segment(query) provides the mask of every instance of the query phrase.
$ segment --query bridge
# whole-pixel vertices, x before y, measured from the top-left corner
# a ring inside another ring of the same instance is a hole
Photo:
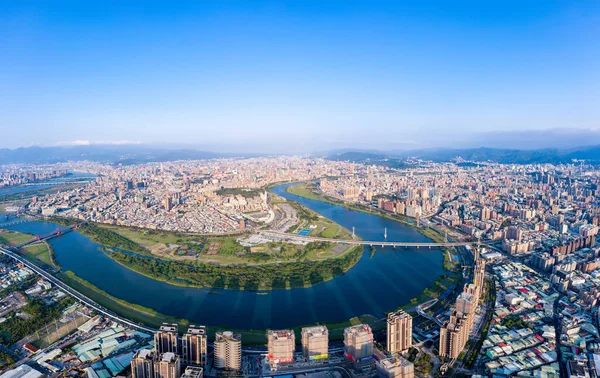
[[[127,325],[134,328],[145,332],[154,333],[156,330],[152,328],[139,324],[120,316],[113,312],[99,305],[91,299],[80,293],[46,271],[17,254],[3,247],[0,247],[0,253],[1,253],[21,263],[54,285],[73,297],[80,302],[107,317],[113,320]]]
[[[87,222],[83,221],[78,223],[75,223],[65,228],[58,228],[51,233],[43,236],[37,235],[36,234],[35,238],[17,245],[11,246],[10,249],[17,251],[23,247],[35,243],[48,240],[65,234],[70,232]]]
[[[11,226],[26,223],[31,221],[28,219],[17,218],[19,219],[5,223],[0,224],[0,228],[4,228],[9,227]]]
[[[288,240],[293,240],[307,242],[326,242],[342,244],[390,247],[407,247],[426,248],[449,247],[455,247],[472,245],[475,242],[412,242],[390,241],[368,241],[353,239],[338,239],[318,237],[304,236],[274,231],[265,230],[258,233],[264,236],[273,237]]]

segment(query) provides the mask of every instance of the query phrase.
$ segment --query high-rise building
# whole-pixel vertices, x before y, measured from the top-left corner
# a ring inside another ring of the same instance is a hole
[[[480,212],[480,220],[482,221],[489,220],[491,216],[491,211],[490,209],[486,207],[482,207],[481,211]]]
[[[387,319],[387,346],[388,352],[392,354],[406,352],[412,345],[412,317],[403,310],[389,313]]]
[[[376,369],[381,377],[386,378],[415,378],[414,369],[414,365],[410,362],[400,356],[397,357],[388,358],[380,360],[376,364]]]
[[[155,378],[154,365],[155,355],[154,351],[147,349],[143,349],[136,352],[131,361],[131,369],[133,378]]]
[[[194,366],[190,366],[185,369],[185,370],[181,378],[203,378],[203,372],[205,370],[201,367]]]
[[[521,229],[515,226],[510,226],[506,228],[506,239],[521,241],[523,233]]]
[[[159,359],[156,360],[154,364],[155,378],[180,378],[181,374],[181,370],[180,359],[176,354],[171,352],[161,354]]]
[[[187,331],[183,336],[181,341],[182,357],[184,364],[205,366],[207,363],[207,339],[206,328],[203,326],[190,325]]]
[[[464,348],[465,345],[468,340],[469,331],[468,326],[468,319],[465,318],[463,314],[456,311],[454,311],[449,321],[444,322],[440,330],[439,353],[440,357],[445,357],[453,359],[458,357]]]
[[[481,293],[483,292],[484,286],[485,275],[486,263],[484,259],[478,258],[475,263],[474,274],[474,282],[473,282],[477,289],[476,298],[477,302],[481,297]]]
[[[463,292],[456,298],[455,310],[462,313],[471,313],[475,310],[474,295],[469,292]]]
[[[294,361],[295,343],[295,334],[293,330],[269,330],[267,335],[268,339],[268,355],[269,363],[273,366],[282,363],[290,363]]]
[[[155,350],[159,355],[165,353],[169,352],[177,354],[179,353],[178,342],[178,328],[176,324],[171,324],[163,323],[155,334],[154,336]]]
[[[315,326],[313,327],[308,327],[302,328],[302,347],[304,358],[308,360],[313,360],[328,359],[328,330],[326,326]]]
[[[219,369],[240,370],[241,368],[241,335],[226,331],[224,332],[217,332],[214,344],[214,366]]]
[[[457,297],[455,305],[455,310],[457,313],[461,313],[466,320],[466,325],[469,333],[472,328],[473,324],[472,323],[477,306],[477,302],[475,297],[473,293],[467,292],[463,292]]]
[[[171,196],[169,195],[167,195],[164,200],[164,206],[165,210],[170,211],[173,207],[173,200]]]
[[[349,327],[344,330],[344,350],[346,357],[354,361],[358,361],[373,355],[373,335],[370,326],[363,324]]]

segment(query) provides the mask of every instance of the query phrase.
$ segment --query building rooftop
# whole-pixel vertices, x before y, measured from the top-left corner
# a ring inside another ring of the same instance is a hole
[[[160,326],[159,331],[164,332],[177,332],[178,328],[176,324],[170,324],[164,323]]]
[[[162,354],[161,359],[164,362],[174,362],[178,357],[175,353],[171,352],[167,352]]]
[[[291,339],[294,335],[294,331],[292,330],[269,330],[268,335],[268,336],[273,338],[276,339]]]
[[[328,330],[326,326],[314,326],[312,327],[308,327],[302,328],[302,334],[306,333],[313,336],[328,335]]]
[[[200,326],[190,325],[187,331],[187,334],[196,335],[204,335],[206,334],[206,330],[205,326]]]

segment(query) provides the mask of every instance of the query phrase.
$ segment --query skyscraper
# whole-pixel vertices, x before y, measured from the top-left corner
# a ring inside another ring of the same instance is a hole
[[[412,345],[412,317],[403,310],[389,313],[387,320],[387,346],[388,352],[392,354],[406,352]]]
[[[155,361],[154,366],[155,374],[155,378],[180,378],[181,372],[180,358],[176,354],[171,352],[168,352],[161,355],[159,359]]]
[[[131,369],[133,378],[155,378],[154,365],[155,355],[153,351],[148,349],[141,349],[143,350],[138,350],[131,360]]]
[[[179,353],[178,342],[178,328],[176,324],[171,324],[163,323],[155,334],[154,336],[155,348],[156,351],[159,355],[165,353],[169,352],[177,354]]]
[[[207,362],[207,339],[206,328],[203,326],[190,325],[186,333],[183,335],[181,344],[182,348],[182,359],[185,364],[194,365],[200,365],[205,366]]]
[[[475,263],[474,274],[474,284],[476,288],[476,293],[475,297],[477,302],[481,297],[481,295],[484,289],[485,271],[486,263],[484,259],[478,258]]]
[[[328,330],[326,326],[316,326],[314,327],[308,327],[302,328],[302,347],[304,358],[308,360],[328,359]]]
[[[453,359],[458,357],[462,351],[468,339],[469,332],[468,325],[468,321],[463,314],[456,311],[454,311],[449,321],[444,322],[440,330],[439,353],[440,357],[445,357]]]
[[[269,363],[273,366],[282,363],[289,363],[293,361],[295,349],[295,334],[293,330],[268,330],[268,355]]]
[[[346,357],[354,361],[358,361],[362,359],[373,355],[373,335],[370,326],[364,324],[349,327],[344,330],[344,350]]]
[[[240,370],[241,368],[241,335],[226,331],[224,332],[217,332],[214,344],[214,366],[219,369]]]

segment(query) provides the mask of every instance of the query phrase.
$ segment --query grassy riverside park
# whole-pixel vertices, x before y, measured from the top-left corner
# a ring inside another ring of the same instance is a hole
[[[202,242],[201,253],[209,243],[233,240],[240,236],[219,236],[193,235],[102,224],[89,224],[76,230],[101,245],[129,250],[134,248],[140,257],[164,258],[158,254],[162,245],[175,244],[187,246],[194,250],[194,243]],[[163,322],[178,323],[183,329],[189,324],[188,320],[176,318],[159,313],[152,309],[125,301],[110,295],[87,281],[68,271],[57,275],[67,284],[106,308],[134,321],[156,328]],[[345,321],[321,324],[329,327],[331,340],[343,339],[343,329],[353,324],[368,323],[375,331],[385,329],[386,321],[371,315],[363,315]],[[398,308],[408,309],[438,296],[458,279],[457,275],[444,275],[439,278],[419,296]],[[301,215],[299,225],[322,223],[313,232],[325,233],[340,238],[350,237],[349,231],[338,225],[325,219],[312,218],[316,213],[302,206],[309,213],[304,218],[310,217],[305,224],[300,224],[304,220]],[[232,330],[243,334],[243,343],[250,345],[263,345],[267,342],[265,330]],[[356,249],[349,248],[341,255],[315,261],[316,257],[323,256],[312,252],[305,254],[303,262],[311,264],[339,259],[348,255]],[[251,261],[245,263],[246,267],[260,266],[267,267],[282,267],[282,264],[296,264],[298,259],[291,261],[281,260],[285,254],[281,253],[280,261],[273,259],[261,264]],[[378,211],[371,211],[330,201],[325,201],[344,207],[381,216],[415,226]],[[169,254],[172,258],[167,263],[176,263],[185,266],[193,266],[200,262]],[[46,263],[41,257],[39,247],[32,248],[27,257],[37,264]],[[457,266],[450,253],[444,253],[444,269],[453,271]],[[116,261],[141,274],[170,283],[176,283],[156,277],[143,269],[138,270],[112,257]],[[214,337],[215,330],[232,329],[225,324],[219,326],[208,326],[209,337]],[[433,230],[423,230],[425,235],[434,240],[444,237]],[[75,221],[71,219],[52,218],[52,222],[67,226]],[[31,234],[23,237],[11,232],[9,240],[30,240]],[[267,247],[269,251],[282,249],[280,245]],[[230,264],[237,269],[240,261],[230,260]],[[298,326],[293,328],[299,336],[302,326]],[[296,201],[282,201],[291,204],[301,206]],[[323,200],[315,193],[312,199]],[[362,248],[358,248],[358,257],[362,256]],[[257,255],[266,253],[261,251],[251,252]],[[115,252],[107,250],[109,256]],[[4,232],[0,229],[0,239]],[[249,289],[264,290],[255,287]],[[234,255],[231,259],[239,257]]]
[[[46,241],[43,241],[27,245],[19,250],[19,252],[25,258],[39,265],[45,265],[54,268],[58,268],[54,261],[54,256],[52,248]],[[0,229],[0,245],[10,246],[32,240],[35,236],[30,234],[14,231],[4,229]]]
[[[102,306],[133,321],[157,328],[164,322],[179,324],[182,329],[191,323],[187,320],[180,319],[162,314],[152,309],[125,301],[110,295],[89,282],[77,276],[71,270],[57,275],[66,284],[90,298]],[[363,323],[369,324],[375,332],[385,328],[386,322],[384,318],[380,319],[371,315],[363,315],[344,321],[318,324],[326,325],[330,331],[330,340],[343,340],[343,329],[351,325]],[[234,331],[242,334],[244,343],[250,345],[264,345],[266,341],[266,330],[249,330],[233,329]],[[439,291],[441,287],[445,287],[448,281],[438,279],[430,288],[426,289],[422,295],[418,297],[418,303],[428,300],[430,295]],[[215,331],[227,329],[232,330],[226,325],[220,326],[207,326],[209,337],[213,339]],[[293,327],[298,335],[301,331],[301,327],[310,325]],[[42,265],[42,261],[38,259],[33,259],[34,264]],[[415,306],[412,300],[408,305],[402,307]],[[300,343],[300,337],[296,340]]]
[[[14,231],[4,229],[0,229],[0,244],[8,246],[17,245],[31,240],[35,237],[33,235]]]
[[[54,261],[53,252],[52,248],[48,242],[44,241],[33,244],[28,245],[22,248],[19,252],[24,257],[33,262],[39,261],[43,264],[47,265],[54,268],[58,268]]]

